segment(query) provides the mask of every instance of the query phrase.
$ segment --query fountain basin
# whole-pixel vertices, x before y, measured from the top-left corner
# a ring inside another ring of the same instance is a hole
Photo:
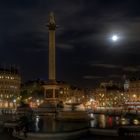
[[[89,116],[88,116],[87,112],[83,111],[59,111],[56,115],[56,120],[67,121],[82,121],[89,120]]]
[[[19,136],[15,135],[15,137],[20,138],[18,139],[33,140],[67,140],[71,139],[70,140],[78,138],[87,134],[89,130],[87,129],[83,129],[81,130],[74,131],[59,133],[28,133],[26,138],[25,138],[23,133],[22,132]]]

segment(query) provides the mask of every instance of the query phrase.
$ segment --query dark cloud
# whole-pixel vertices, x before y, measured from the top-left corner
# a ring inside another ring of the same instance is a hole
[[[117,78],[121,79],[122,77],[122,75],[112,74],[107,77],[112,78]]]
[[[135,67],[124,67],[123,70],[129,72],[136,72],[140,71],[140,69]]]
[[[116,65],[110,64],[92,64],[92,66],[97,67],[108,68],[112,68],[110,69],[114,68],[112,69],[116,68],[114,69],[119,68],[121,67]]]
[[[98,76],[86,75],[82,77],[84,78],[82,79],[90,79],[88,80],[93,79],[100,79],[104,77]]]

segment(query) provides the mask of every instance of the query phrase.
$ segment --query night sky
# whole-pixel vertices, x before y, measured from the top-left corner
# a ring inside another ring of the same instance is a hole
[[[56,21],[59,27],[56,32],[56,46],[57,68],[57,80],[61,80],[81,87],[95,87],[101,81],[111,80],[120,81],[123,77],[125,75],[140,77],[140,0],[131,0],[0,0],[0,61],[1,65],[15,65],[19,67],[21,72],[23,81],[37,79],[48,80],[48,30],[46,26],[48,19],[48,15],[50,11],[53,11],[55,15]],[[117,34],[119,38],[115,43],[111,39],[111,35]]]

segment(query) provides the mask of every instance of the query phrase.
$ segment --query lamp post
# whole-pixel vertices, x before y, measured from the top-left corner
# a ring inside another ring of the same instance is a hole
[[[13,99],[14,110],[15,108],[16,110],[16,99]]]
[[[135,102],[136,101],[137,95],[135,94],[133,94],[133,98]]]

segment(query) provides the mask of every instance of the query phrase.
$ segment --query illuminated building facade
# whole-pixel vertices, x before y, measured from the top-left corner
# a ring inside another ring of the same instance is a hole
[[[99,88],[96,91],[94,95],[95,100],[98,101],[98,105],[101,107],[118,107],[122,106],[126,99],[127,101],[128,97],[127,95],[129,95],[125,93],[123,87],[124,86],[118,83],[109,82],[107,83],[101,83]]]
[[[129,82],[129,86],[128,91],[126,91],[129,96],[129,101],[140,101],[140,80],[132,80]]]
[[[96,91],[94,95],[95,100],[99,102],[99,106],[102,107],[125,107],[129,105],[129,104],[137,104],[140,105],[140,80],[125,80],[123,84],[121,83],[115,83],[111,82],[105,83],[101,83],[100,86]],[[136,105],[135,106],[134,108],[136,108]],[[140,109],[140,106],[139,107]]]
[[[140,110],[140,79],[133,79],[129,81],[128,84],[128,88],[125,92],[128,96],[129,97],[128,100],[125,101],[124,106],[125,108],[130,109]]]
[[[17,97],[18,97],[20,93],[21,77],[19,73],[16,69],[5,69],[1,68],[0,71],[0,108],[14,108],[16,107]]]

